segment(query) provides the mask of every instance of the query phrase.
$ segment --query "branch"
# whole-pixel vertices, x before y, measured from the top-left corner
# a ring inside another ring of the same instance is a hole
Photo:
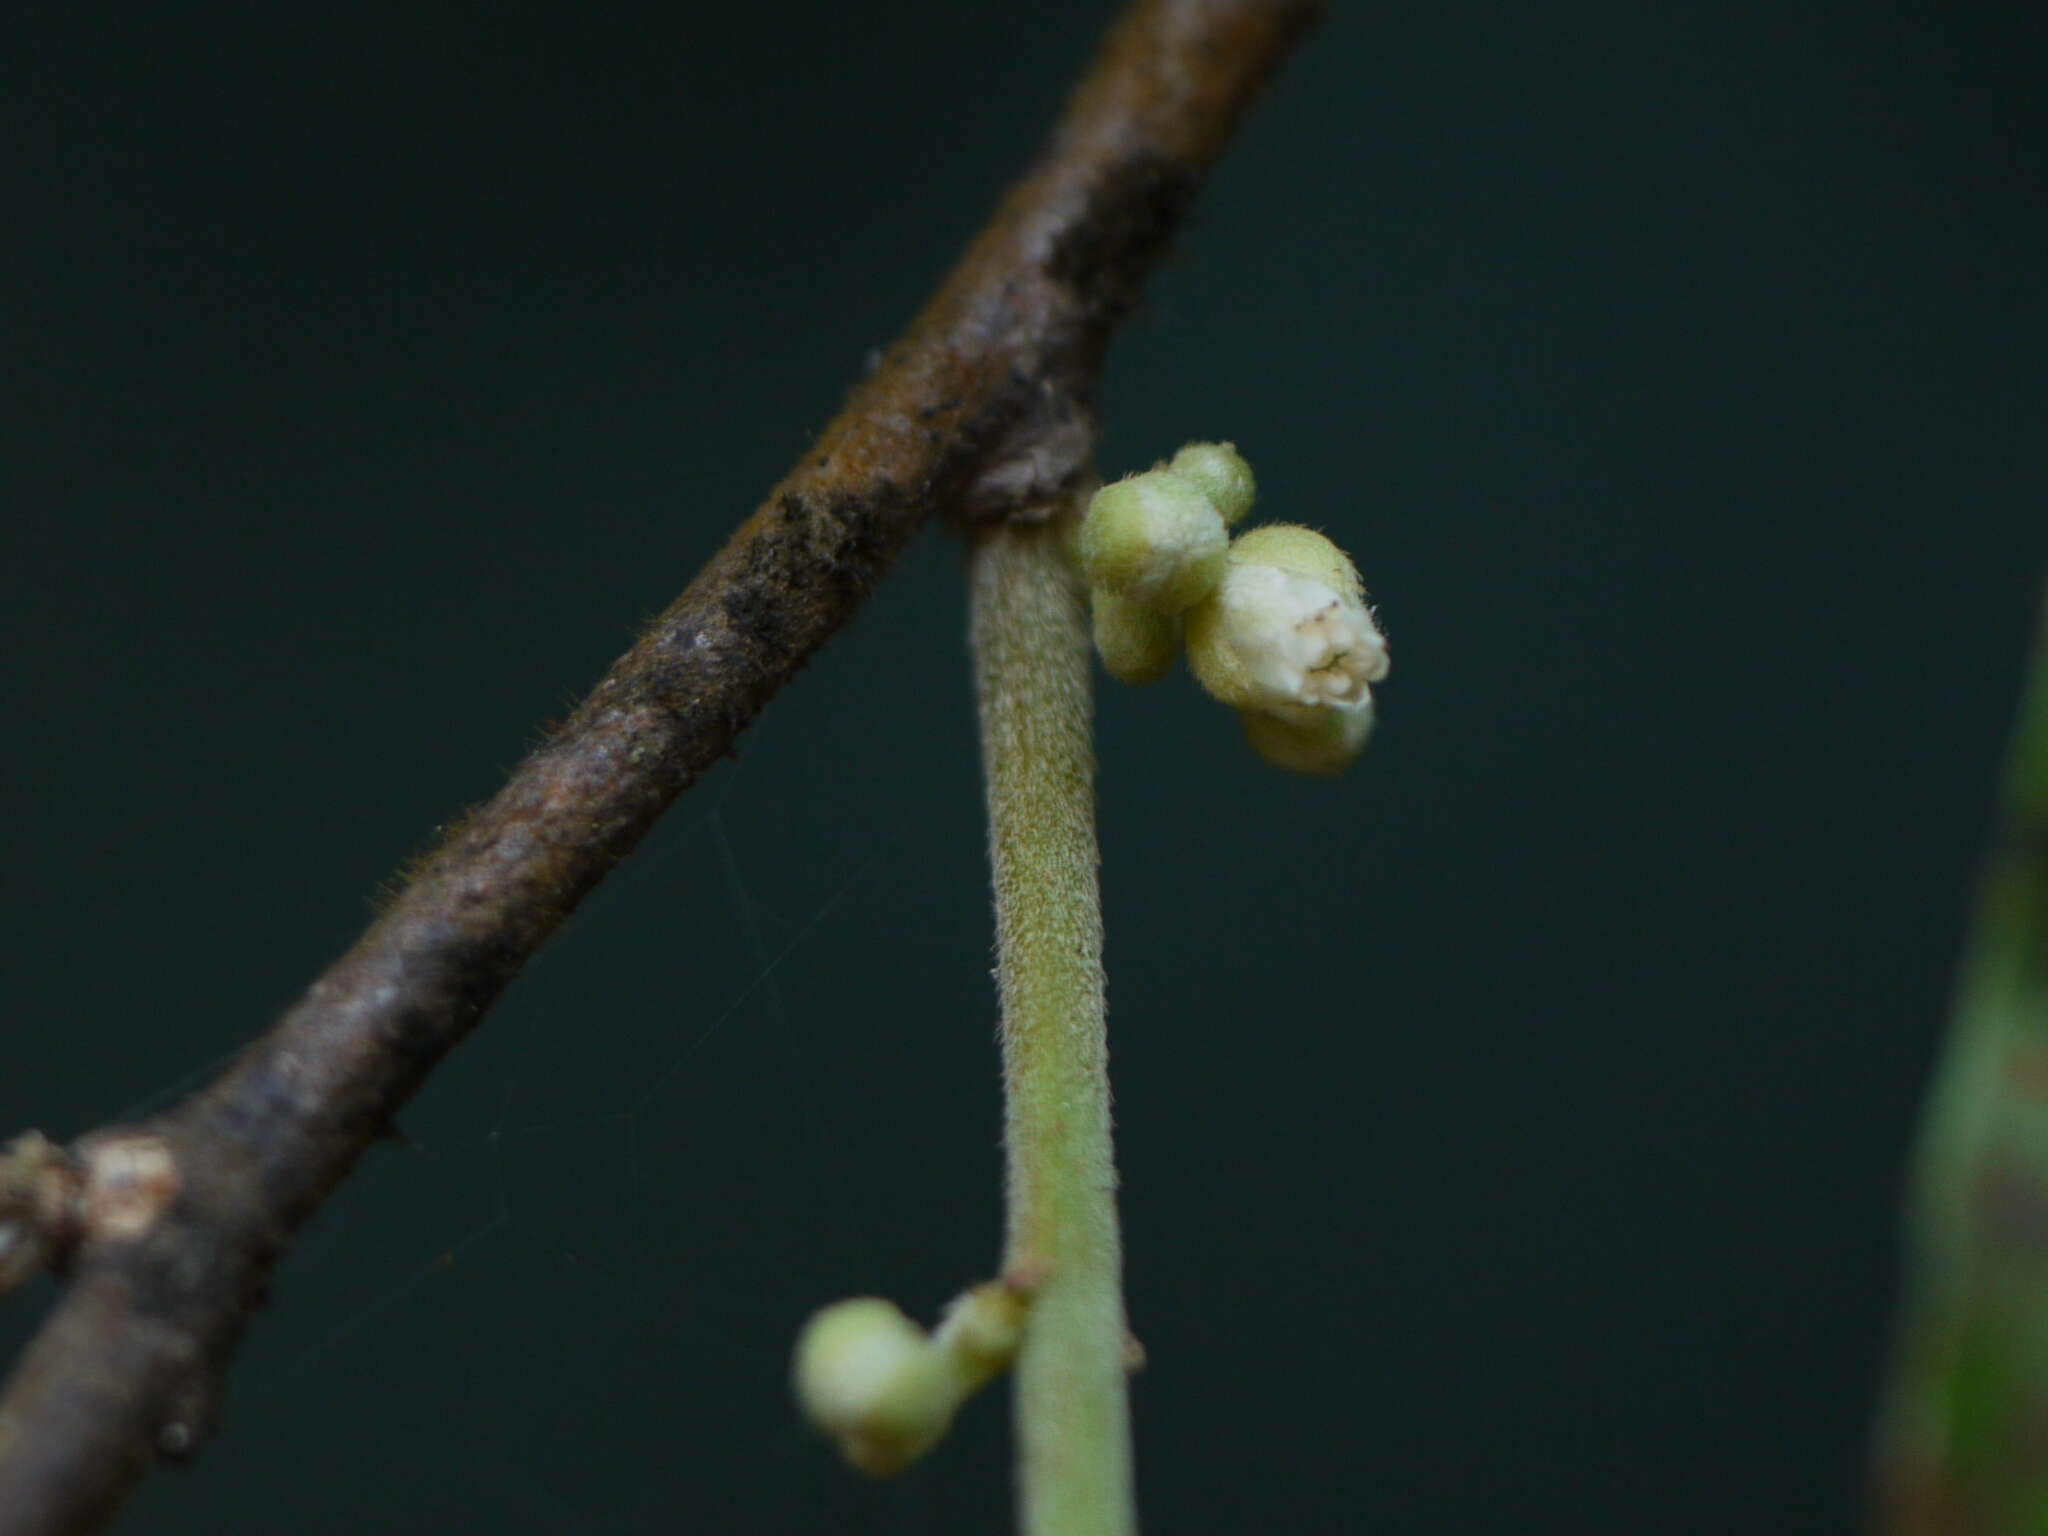
[[[518,768],[500,793],[457,827],[366,934],[221,1079],[154,1121],[98,1131],[65,1150],[24,1139],[0,1163],[0,1272],[26,1270],[25,1255],[61,1269],[69,1286],[0,1395],[0,1536],[88,1532],[108,1520],[156,1459],[188,1455],[212,1430],[232,1355],[290,1239],[557,926],[853,611],[927,515],[984,523],[1051,502],[1089,472],[1093,443],[1092,396],[1106,344],[1207,169],[1279,59],[1317,11],[1316,0],[1140,0],[1109,35],[1034,170],[1012,190],[934,298],[803,459],[553,737]]]

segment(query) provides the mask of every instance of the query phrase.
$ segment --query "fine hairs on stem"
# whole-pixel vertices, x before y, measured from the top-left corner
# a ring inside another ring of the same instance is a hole
[[[1136,1530],[1125,1380],[1127,1352],[1111,1136],[1094,801],[1088,596],[1069,552],[1074,510],[1062,503],[1047,520],[1006,523],[974,534],[969,552],[971,632],[986,789],[997,942],[1007,1146],[1008,1224],[1002,1279],[963,1292],[930,1334],[881,1297],[857,1297],[823,1309],[806,1324],[795,1351],[795,1388],[808,1413],[852,1465],[877,1476],[903,1471],[938,1442],[964,1400],[1008,1366],[1016,1370],[1019,1520],[1024,1536],[1127,1536]]]
[[[1022,1530],[1032,1536],[1113,1536],[1135,1530],[1125,1380],[1126,1341],[1111,1134],[1093,784],[1089,618],[1084,587],[1062,547],[1069,530],[1058,522],[1002,526],[979,535],[971,551],[970,597],[997,923],[1009,1193],[1006,1275],[1035,1281],[1032,1310],[1015,1366]]]

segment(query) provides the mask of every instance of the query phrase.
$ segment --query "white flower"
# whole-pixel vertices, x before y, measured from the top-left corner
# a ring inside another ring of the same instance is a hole
[[[1372,684],[1388,675],[1388,649],[1367,605],[1355,566],[1331,541],[1307,528],[1276,525],[1248,531],[1231,546],[1219,589],[1187,615],[1187,647],[1191,665],[1204,687],[1223,702],[1316,731],[1320,738],[1363,746],[1364,723],[1332,728],[1327,718],[1332,712],[1370,717]]]

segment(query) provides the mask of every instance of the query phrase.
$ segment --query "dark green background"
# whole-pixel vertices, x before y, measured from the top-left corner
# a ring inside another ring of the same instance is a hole
[[[1265,516],[1319,523],[1359,555],[1394,642],[1379,740],[1337,786],[1265,771],[1186,679],[1102,698],[1103,836],[1132,1319],[1151,1356],[1134,1394],[1143,1506],[1156,1532],[1848,1530],[1893,1286],[1894,1199],[1954,960],[2044,562],[2041,24],[1983,6],[1820,4],[1342,6],[1249,127],[1112,357],[1104,468],[1121,474],[1198,435],[1234,436],[1259,468]],[[1027,157],[1104,16],[1096,5],[194,7],[83,4],[16,11],[0,59],[0,539],[6,805],[0,1124],[68,1135],[171,1094],[265,1024],[363,925],[373,890],[582,692],[805,445]],[[123,1529],[140,1532],[999,1532],[1008,1526],[1006,1406],[997,1393],[903,1483],[862,1486],[805,1433],[784,1395],[786,1346],[813,1305],[875,1289],[926,1315],[996,1259],[999,1167],[987,919],[957,549],[932,531],[844,633],[550,948],[305,1237],[241,1361],[227,1431],[193,1471],[157,1477]],[[6,1314],[10,1347],[49,1292]]]

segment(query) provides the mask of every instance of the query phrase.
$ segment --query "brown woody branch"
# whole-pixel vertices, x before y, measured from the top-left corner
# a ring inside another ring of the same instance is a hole
[[[860,603],[926,516],[987,521],[1042,503],[1089,472],[1094,437],[1091,400],[1106,344],[1207,169],[1278,60],[1314,16],[1317,0],[1140,0],[1110,33],[1034,170],[1010,192],[947,281],[811,450],[553,737],[518,768],[502,791],[455,829],[363,937],[218,1081],[154,1121],[98,1131],[65,1150],[25,1137],[0,1156],[0,1281],[45,1262],[66,1275],[67,1289],[0,1395],[0,1536],[50,1536],[98,1529],[158,1457],[188,1455],[212,1429],[232,1354],[285,1245],[526,960]]]

